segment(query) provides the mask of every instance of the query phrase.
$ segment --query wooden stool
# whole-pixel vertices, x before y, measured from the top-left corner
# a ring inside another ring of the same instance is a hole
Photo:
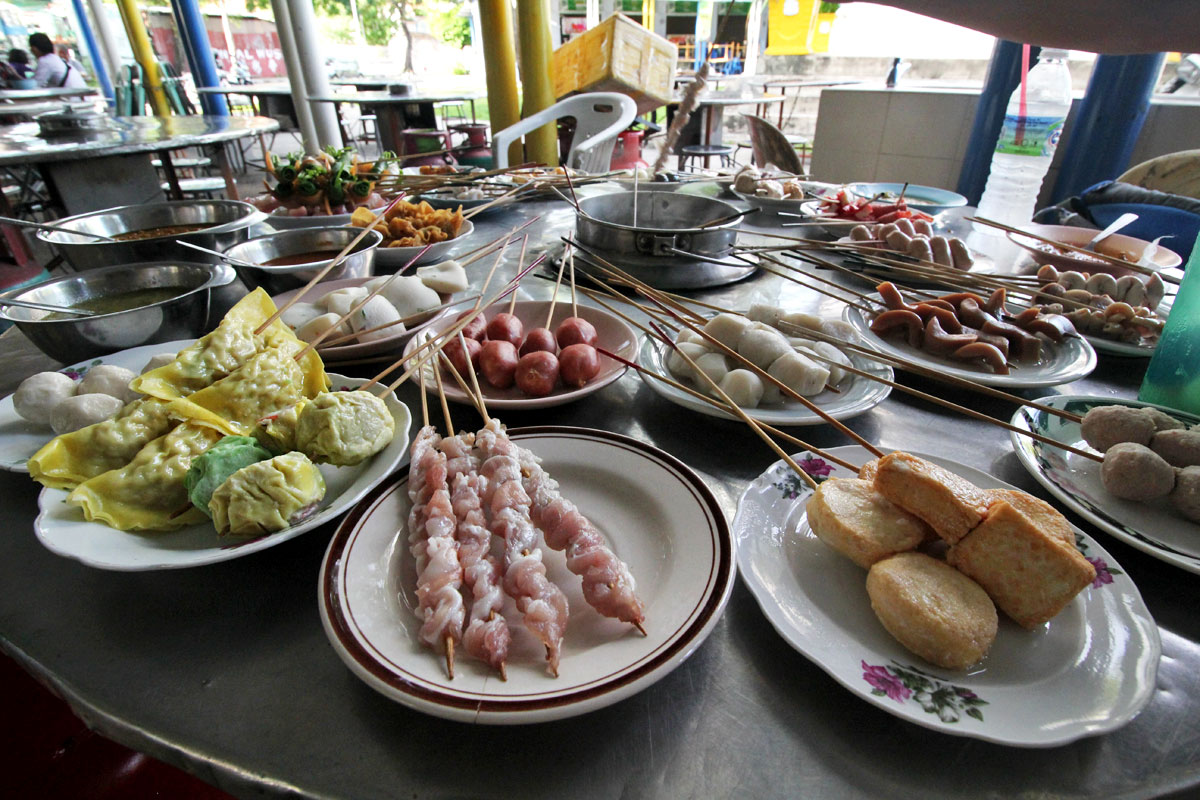
[[[721,166],[728,167],[733,167],[737,165],[732,156],[735,147],[728,145],[689,145],[680,149],[679,164],[680,173],[688,169],[688,162],[698,158],[703,158],[705,170],[709,167],[709,159],[713,157],[719,157]],[[692,171],[696,170],[693,165]]]

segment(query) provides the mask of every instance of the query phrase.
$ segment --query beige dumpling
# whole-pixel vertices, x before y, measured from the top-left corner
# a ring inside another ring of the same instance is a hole
[[[208,508],[218,534],[244,537],[259,536],[279,531],[298,523],[317,511],[326,491],[325,482],[315,464],[301,452],[293,452],[249,465],[235,472],[213,492]]]
[[[297,449],[296,432],[300,412],[308,403],[309,399],[304,399],[293,405],[258,420],[251,434],[265,449],[275,455],[279,455]]]
[[[405,331],[403,324],[399,322],[401,318],[395,307],[384,297],[377,295],[372,297],[359,309],[350,315],[349,322],[353,331],[359,334],[357,338],[358,342],[369,342],[397,335]],[[389,325],[379,330],[371,330],[385,325]]]
[[[469,281],[463,266],[457,261],[449,260],[426,267],[421,267],[416,270],[416,276],[429,288],[437,292],[449,294],[465,291],[469,286]]]
[[[790,350],[770,364],[768,373],[799,395],[806,397],[818,394],[823,391],[830,376],[829,370],[798,352]]]
[[[753,325],[752,321],[742,316],[720,312],[706,323],[703,328],[704,332],[731,349],[738,350],[738,344],[742,337]]]
[[[101,364],[91,368],[78,383],[76,394],[80,395],[97,393],[109,395],[120,400],[122,405],[132,401],[138,397],[138,393],[130,389],[130,383],[137,375],[129,369],[109,364]]]
[[[337,329],[326,338],[331,339],[351,332],[345,322],[339,324],[340,315],[330,312],[319,316],[307,322],[295,332],[297,337],[303,341],[311,343],[331,328]]]
[[[697,377],[691,365],[680,353],[681,351],[694,361],[709,352],[709,349],[702,344],[686,342],[676,346],[678,350],[672,349],[667,359],[667,368],[672,374],[685,378],[692,379]]]
[[[438,292],[426,286],[419,277],[402,275],[400,276],[386,276],[372,279],[365,284],[372,292],[383,285],[380,295],[388,300],[395,308],[401,318],[406,318],[437,307],[442,303]]]
[[[354,306],[365,298],[369,292],[365,287],[346,287],[329,292],[320,299],[320,303],[327,311],[340,317],[346,315]]]
[[[320,393],[300,411],[296,429],[296,447],[316,462],[345,466],[357,464],[385,448],[392,440],[395,430],[394,418],[384,402],[370,393],[361,391],[345,391]]]
[[[312,320],[326,313],[320,305],[314,303],[297,302],[282,312],[280,319],[294,331],[303,327]]]
[[[737,347],[738,353],[755,365],[763,369],[768,369],[775,361],[789,353],[793,352],[792,347],[784,336],[772,328],[765,327],[748,329],[741,338]]]
[[[764,392],[764,386],[762,380],[753,372],[743,369],[735,369],[728,372],[720,383],[721,390],[738,406],[744,408],[754,408],[758,406],[762,399]]]

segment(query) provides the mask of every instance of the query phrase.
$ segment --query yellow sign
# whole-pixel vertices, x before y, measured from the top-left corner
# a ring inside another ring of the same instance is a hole
[[[814,37],[818,29],[817,19],[820,5],[819,0],[769,0],[768,13],[768,43],[765,53],[771,55],[801,55],[814,53]]]

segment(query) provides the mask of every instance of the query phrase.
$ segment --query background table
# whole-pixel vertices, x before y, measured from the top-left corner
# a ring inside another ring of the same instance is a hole
[[[6,102],[11,101],[19,101],[72,98],[99,94],[94,87],[43,87],[32,89],[0,89],[0,101]]]
[[[332,103],[336,106],[345,103],[354,103],[363,106],[363,113],[375,115],[381,149],[403,154],[403,131],[410,128],[436,129],[440,127],[436,107],[438,103],[470,102],[472,119],[476,118],[474,102],[482,95],[472,93],[407,95],[393,95],[387,92],[361,92],[309,97],[311,101]]]
[[[721,145],[723,140],[723,118],[725,109],[732,106],[751,105],[764,109],[774,104],[784,102],[785,96],[781,94],[750,94],[724,95],[712,92],[701,95],[697,109],[684,126],[676,143],[675,153],[679,154],[684,146],[693,145]],[[677,98],[667,105],[667,128],[669,129],[675,114],[678,110],[681,98]]]
[[[1084,525],[1134,578],[1161,629],[1163,648],[1156,693],[1140,716],[1119,731],[1048,750],[1017,749],[934,732],[905,722],[853,696],[777,636],[740,580],[712,635],[678,670],[634,697],[582,717],[527,727],[473,727],[428,717],[382,698],[349,672],[325,640],[317,609],[317,572],[333,527],[327,526],[260,553],[222,564],[181,571],[124,574],[91,569],[48,553],[33,538],[37,488],[26,476],[0,473],[0,526],[0,646],[64,696],[86,721],[106,735],[184,768],[242,797],[599,798],[1022,798],[1147,797],[1200,787],[1200,618],[1194,611],[1198,576],[1170,567]],[[502,417],[509,426],[561,424],[616,430],[660,447],[698,470],[731,519],[741,490],[776,459],[742,424],[695,415],[664,400],[631,374],[574,405]],[[879,446],[942,454],[1046,497],[1020,466],[1004,433],[897,392],[880,406],[848,423]],[[793,308],[835,312],[838,305],[767,274],[697,297],[724,306],[745,307],[752,298],[778,300]],[[534,201],[508,213],[477,218],[481,242],[538,213],[531,251],[556,239],[572,222],[563,204]],[[1103,357],[1094,375],[1056,391],[1134,396],[1145,362]],[[49,364],[11,331],[0,338],[0,388],[10,392],[22,377]],[[1009,419],[1011,404],[961,393],[956,397],[999,419]],[[820,447],[841,445],[846,440],[826,426],[797,431]],[[463,405],[453,407],[455,421],[466,428],[476,421]],[[546,297],[550,283],[529,278],[528,291]],[[901,375],[900,381],[947,394],[940,386]],[[407,383],[399,394],[415,410],[417,390]],[[477,288],[488,265],[482,261],[469,270]]]

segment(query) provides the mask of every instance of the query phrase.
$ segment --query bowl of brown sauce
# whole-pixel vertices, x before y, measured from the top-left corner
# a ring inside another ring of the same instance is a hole
[[[55,222],[60,231],[39,231],[38,238],[49,244],[78,271],[113,265],[140,262],[175,260],[193,263],[216,263],[218,259],[181,245],[181,241],[220,251],[246,240],[253,225],[265,219],[265,215],[249,203],[227,200],[190,200],[123,206],[69,217]],[[86,234],[96,234],[116,240],[105,241]]]
[[[71,363],[133,347],[197,337],[208,330],[212,290],[235,280],[234,271],[229,266],[182,262],[155,262],[98,268],[48,281],[35,286],[5,293],[2,297],[62,308],[94,312],[88,317],[61,311],[47,311],[11,306],[0,309],[0,319],[12,321],[39,349],[60,362]]]
[[[251,288],[262,287],[272,294],[293,290],[305,285],[324,270],[348,246],[364,232],[359,228],[325,227],[287,230],[251,239],[227,249],[225,253],[243,281]],[[374,273],[376,251],[383,238],[378,231],[367,231],[365,236],[355,244],[344,260],[322,276],[321,281],[371,277]]]

